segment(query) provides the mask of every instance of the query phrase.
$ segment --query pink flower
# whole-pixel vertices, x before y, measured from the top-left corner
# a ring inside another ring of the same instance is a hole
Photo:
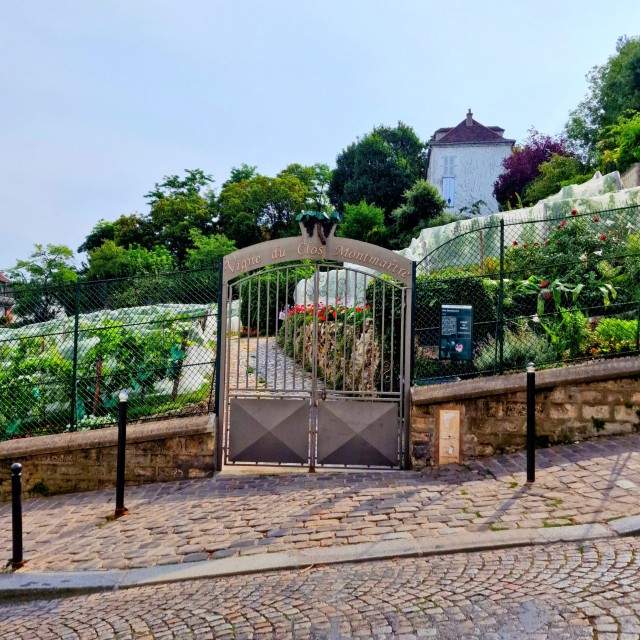
[[[600,218],[596,217],[592,220],[595,222],[599,222],[599,219]]]
[[[578,211],[576,209],[572,209],[571,213],[573,216],[577,216],[578,215]]]
[[[600,240],[602,241],[606,240],[606,235],[602,234],[601,236],[600,234]]]
[[[563,220],[560,224],[561,227],[564,227],[566,224],[565,220],[564,222]]]
[[[518,246],[518,242],[517,241],[513,241],[513,246]]]

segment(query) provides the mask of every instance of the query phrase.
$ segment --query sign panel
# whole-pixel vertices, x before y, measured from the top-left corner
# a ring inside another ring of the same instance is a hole
[[[440,347],[439,356],[441,360],[470,361],[473,356],[473,307],[469,305],[441,305],[440,334]]]
[[[439,410],[438,415],[438,439],[439,443],[438,452],[438,464],[460,463],[460,410],[449,409],[447,410]]]

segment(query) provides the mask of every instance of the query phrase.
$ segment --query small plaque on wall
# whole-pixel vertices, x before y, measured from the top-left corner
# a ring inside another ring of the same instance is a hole
[[[441,360],[470,361],[473,356],[473,307],[468,305],[441,305],[440,334],[440,346],[439,355]]]
[[[438,419],[437,423],[438,431],[438,464],[460,463],[460,409],[440,409],[438,412]]]

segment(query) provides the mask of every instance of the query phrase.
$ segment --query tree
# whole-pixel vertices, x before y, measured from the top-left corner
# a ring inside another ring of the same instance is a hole
[[[593,165],[596,158],[596,145],[604,128],[614,126],[619,118],[628,110],[640,111],[640,37],[620,37],[616,45],[616,54],[612,56],[602,65],[594,67],[586,76],[590,86],[587,94],[577,108],[571,112],[569,120],[564,127],[572,148],[586,164]]]
[[[278,174],[279,178],[290,176],[297,178],[307,188],[307,196],[304,209],[320,212],[329,212],[331,208],[331,204],[329,200],[328,193],[329,185],[333,173],[327,164],[317,163],[311,166],[305,166],[298,164],[291,164]]]
[[[360,240],[385,247],[388,246],[388,234],[385,224],[385,219],[384,212],[381,208],[374,205],[369,205],[365,201],[361,201],[358,205],[345,204],[344,209],[343,219],[336,231],[336,235],[340,237],[350,238]]]
[[[82,244],[78,248],[78,252],[87,252],[99,246],[106,240],[114,240],[115,234],[115,223],[100,219],[95,225]]]
[[[186,266],[190,269],[216,267],[220,258],[236,250],[236,244],[223,235],[217,234],[206,237],[198,230],[192,230],[191,237],[194,247],[187,250]]]
[[[150,222],[147,218],[139,214],[130,214],[129,216],[121,215],[114,223],[114,242],[119,246],[126,248],[130,246],[140,246],[148,249],[152,248],[155,242],[155,238],[154,231]]]
[[[399,122],[396,127],[380,126],[362,138],[351,144],[338,155],[335,169],[331,178],[328,193],[330,201],[340,212],[344,212],[344,205],[348,203],[358,203],[362,201],[381,207],[384,211],[387,224],[391,223],[391,212],[401,204],[403,193],[421,177],[424,169],[425,147],[411,127]]]
[[[255,176],[257,167],[248,165],[246,163],[242,163],[240,167],[232,167],[229,178],[222,186],[223,190],[227,185],[234,183],[240,182],[244,180],[248,180]]]
[[[394,247],[401,248],[408,246],[413,238],[418,236],[420,231],[428,226],[429,221],[441,215],[446,207],[446,203],[436,188],[424,179],[416,180],[414,185],[404,193],[405,203],[393,211],[394,227]]]
[[[177,175],[165,176],[163,183],[155,183],[155,188],[143,197],[149,200],[151,207],[156,201],[171,197],[191,197],[197,195],[203,195],[203,190],[208,191],[210,186],[214,181],[212,176],[204,173],[201,169],[196,169],[192,170],[185,170],[186,175],[183,179]]]
[[[114,241],[108,240],[89,252],[89,265],[86,277],[93,280],[98,279],[106,279],[127,276],[160,273],[170,271],[176,267],[175,259],[164,246],[157,246],[150,250],[138,246],[126,248],[116,245]]]
[[[601,134],[601,138],[597,146],[597,159],[599,168],[605,172],[613,170],[624,172],[633,164],[640,161],[640,112],[628,111],[617,120],[616,124],[605,128]]]
[[[528,206],[533,205],[541,200],[559,192],[562,187],[572,184],[581,184],[593,176],[576,157],[559,155],[554,153],[548,161],[542,163],[539,167],[539,175],[526,188],[524,192],[523,203]]]
[[[516,147],[510,156],[504,159],[502,163],[504,170],[498,177],[494,185],[493,195],[503,209],[516,208],[521,204],[526,187],[540,174],[540,165],[550,160],[553,153],[563,156],[570,155],[563,140],[542,134],[532,128],[522,147]]]
[[[307,189],[298,178],[291,175],[285,175],[281,177],[271,178],[258,174],[252,178],[228,185],[221,191],[217,202],[219,230],[241,248],[263,240],[296,235],[299,231],[294,217],[303,210],[307,197]]]
[[[14,315],[21,320],[28,323],[43,322],[54,319],[62,307],[69,308],[73,301],[73,295],[69,288],[61,286],[75,282],[79,276],[75,270],[73,251],[65,245],[35,244],[35,251],[30,255],[28,260],[18,260],[15,266],[7,272],[13,283],[16,304],[13,309]]]

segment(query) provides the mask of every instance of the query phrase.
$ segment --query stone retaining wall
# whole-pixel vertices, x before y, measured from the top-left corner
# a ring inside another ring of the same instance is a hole
[[[525,448],[526,420],[526,373],[521,373],[424,387],[413,387],[412,393],[410,451],[413,465],[417,467],[439,464],[437,421],[440,409],[460,410],[460,456],[461,460],[521,449]],[[640,431],[640,357],[630,357],[616,360],[595,362],[541,371],[536,374],[536,429],[538,446],[575,441],[605,435],[635,432]]]
[[[117,426],[104,429],[13,440],[0,443],[0,500],[10,500],[11,483],[10,468],[12,463],[19,462],[23,465],[23,491],[25,496],[49,495],[98,489],[115,486],[117,441]],[[154,422],[127,425],[126,484],[131,485],[212,475],[214,460],[214,432],[209,414]]]

